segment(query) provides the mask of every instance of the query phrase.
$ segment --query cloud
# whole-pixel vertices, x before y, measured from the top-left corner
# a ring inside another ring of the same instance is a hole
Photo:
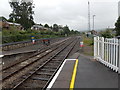
[[[87,30],[88,26],[88,10],[87,3],[88,5],[88,0],[38,0],[34,0],[35,7],[34,10],[35,12],[34,19],[36,23],[43,23],[41,24],[49,23],[47,24],[51,25],[55,23],[63,25],[67,25],[71,28],[69,29],[82,30]],[[107,28],[108,26],[113,27],[114,27],[114,23],[116,22],[118,13],[117,4],[119,0],[89,0],[90,1],[91,9],[91,28],[92,26],[92,15],[96,14],[95,21],[95,29]],[[1,3],[0,8],[3,8],[1,9],[0,10],[0,15],[4,15],[4,16],[8,17],[10,12],[11,12],[11,9],[9,5],[7,0],[1,0],[0,3]]]

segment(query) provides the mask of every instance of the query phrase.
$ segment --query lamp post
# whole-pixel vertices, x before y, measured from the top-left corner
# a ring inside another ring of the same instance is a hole
[[[94,25],[94,19],[96,15],[93,15],[93,29],[94,31],[94,27],[95,23]]]

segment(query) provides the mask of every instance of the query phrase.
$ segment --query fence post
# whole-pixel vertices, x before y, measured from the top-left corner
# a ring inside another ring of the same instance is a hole
[[[116,37],[118,38],[118,61],[119,65],[118,68],[119,66],[118,73],[120,76],[120,36]]]
[[[104,60],[104,37],[102,37],[102,60]]]
[[[100,49],[99,51],[100,47],[99,44],[100,46],[100,37],[97,37],[97,57],[101,56],[100,55]]]
[[[97,37],[94,37],[94,59],[96,59],[96,55],[97,51],[96,53],[97,48],[95,47],[97,47],[96,44],[97,43],[96,40]]]

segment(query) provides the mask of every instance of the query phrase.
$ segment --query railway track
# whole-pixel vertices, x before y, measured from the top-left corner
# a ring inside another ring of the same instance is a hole
[[[57,71],[58,70],[62,63],[69,54],[75,45],[76,43],[75,41],[68,46],[66,46],[62,48],[54,55],[45,62],[40,66],[36,68],[33,72],[30,72],[30,74],[26,75],[22,78],[24,78],[24,80],[17,84],[12,90],[16,89],[25,88],[32,88],[32,89],[36,88],[43,89],[47,88],[47,86]]]
[[[5,76],[4,74],[3,81],[3,87],[4,89],[8,88],[15,89],[22,85],[24,81],[25,82],[28,81],[29,77],[30,78],[40,70],[42,70],[43,72],[37,73],[37,75],[41,75],[45,76],[45,75],[49,76],[49,79],[47,78],[39,78],[39,81],[40,79],[44,81],[44,79],[47,79],[45,80],[48,84],[48,80],[49,82],[50,80],[50,78],[54,75],[55,71],[59,68],[57,67],[60,66],[60,62],[61,64],[63,60],[67,57],[70,52],[69,50],[71,50],[72,50],[72,48],[75,46],[73,44],[70,44],[73,42],[65,43],[64,41],[64,43],[57,45],[59,46],[53,47],[54,48],[48,50],[43,53],[39,54],[33,58],[29,58],[27,64],[25,61],[15,65],[17,65],[17,66],[13,68],[7,69],[9,68],[6,68],[2,71],[4,72],[8,72]],[[72,45],[73,45],[73,46],[71,46],[71,49],[69,48],[67,51],[68,52],[65,56],[66,51],[65,53],[63,53],[63,50],[64,52],[67,47],[68,49],[68,46]],[[48,68],[48,70],[49,72],[49,70],[54,73],[45,72],[47,73],[44,72],[45,71],[47,71],[47,69],[44,68]],[[13,69],[13,72],[11,73],[7,71],[12,71]],[[33,78],[33,80],[38,79],[38,78]],[[20,78],[16,80],[17,76]],[[56,56],[59,60],[55,59]],[[26,70],[26,68],[29,68],[29,70]],[[53,68],[52,64],[53,65],[55,66]],[[14,80],[10,80],[12,79],[15,78]],[[22,68],[20,68],[21,66],[22,64]],[[15,69],[16,67],[16,71],[14,71]],[[12,67],[15,66],[14,64]],[[14,75],[19,74],[16,76]],[[47,84],[45,85],[44,86],[48,85]],[[61,46],[62,48],[59,47]],[[73,43],[75,44],[75,42]],[[46,66],[47,64],[48,66]],[[49,66],[50,64],[51,66]],[[34,70],[33,68],[34,66]],[[8,78],[12,78],[10,79]],[[62,55],[61,53],[62,52]],[[36,63],[38,64],[35,64]],[[44,69],[41,69],[42,68]],[[7,83],[8,82],[10,83]]]
[[[9,65],[4,65],[2,66],[2,70],[5,70],[16,65],[17,64],[22,62],[28,59],[29,58],[31,58],[40,54],[41,53],[42,53],[48,50],[53,47],[55,47],[55,46],[60,44],[60,43],[64,42],[70,38],[68,38],[63,40],[62,40],[58,42],[54,43],[51,45],[46,47],[46,46],[41,48],[36,51],[34,51],[34,54],[26,56],[26,57],[21,58],[17,60],[16,61],[16,62],[9,63]],[[30,53],[29,51],[28,53]],[[32,51],[31,53],[33,53]]]
[[[38,52],[33,55],[17,62],[15,64],[13,64],[7,67],[2,69],[2,73],[3,73],[4,77],[3,77],[3,80],[7,79],[8,77],[10,77],[10,75],[13,75],[14,73],[17,72],[17,70],[22,69],[21,67],[26,67],[24,66],[25,63],[27,65],[27,63],[28,63],[28,65],[33,63],[39,59],[43,57],[49,53],[52,52],[52,50],[54,50],[57,49],[59,46],[63,45],[65,43],[65,41],[61,42],[61,44],[60,43],[55,44],[55,46],[54,45],[50,47],[46,48],[40,51],[40,52]],[[13,71],[16,70],[16,71]],[[11,71],[11,74],[10,74]],[[55,46],[57,46],[55,47]],[[7,72],[9,72],[7,73]],[[6,75],[8,75],[6,76]],[[27,61],[28,61],[28,62]],[[26,63],[27,62],[27,63]]]
[[[19,71],[23,69],[36,62],[43,57],[55,50],[59,47],[65,43],[65,42],[60,43],[62,44],[57,44],[56,47],[54,46],[44,49],[42,49],[44,50],[38,53],[35,53],[35,54],[25,59],[21,60],[18,62],[8,67],[2,69],[2,73],[3,75],[2,79],[3,81],[7,79]]]

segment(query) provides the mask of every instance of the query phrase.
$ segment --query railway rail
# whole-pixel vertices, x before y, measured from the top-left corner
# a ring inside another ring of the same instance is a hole
[[[2,69],[3,79],[2,78],[3,81],[7,79],[11,76],[14,75],[14,74],[28,66],[37,61],[41,58],[48,54],[48,53],[52,52],[52,48],[54,50],[58,48],[60,45],[64,44],[67,39],[64,41],[64,40],[50,47],[46,48],[42,50],[38,50],[38,52],[31,56],[17,62],[13,64]]]
[[[64,39],[60,41],[54,43],[46,47],[47,46],[42,46],[42,48],[37,49],[39,50],[27,52],[25,52],[19,54],[24,54],[25,53],[25,54],[29,53],[27,54],[31,53],[32,53],[32,54],[25,57],[22,57],[18,59],[14,62],[11,61],[11,63],[10,61],[8,65],[5,64],[1,66],[3,66],[2,69],[3,70],[7,69],[19,63],[24,61],[29,58],[33,57],[43,52],[44,52],[49,49],[56,46],[57,45],[58,45],[63,42],[69,39],[70,38],[65,38],[67,39]],[[12,55],[7,55],[9,57]],[[4,57],[2,59],[4,62]],[[33,53],[34,53],[34,54],[33,55]],[[5,56],[6,58],[6,55]]]
[[[35,62],[36,62],[43,57],[55,50],[59,47],[65,43],[65,42],[62,43],[55,46],[57,47],[51,47],[51,49],[45,49],[42,51],[31,56],[26,59],[20,61],[8,67],[4,68],[3,69],[2,71],[3,75],[2,81],[3,79],[3,81],[10,77],[19,71],[34,63]]]
[[[9,89],[13,90],[17,88],[31,88],[31,85],[33,89],[34,88],[46,88],[50,81],[57,71],[65,58],[67,58],[67,57],[71,51],[74,47],[76,43],[75,37],[74,39],[67,40],[67,42],[65,42],[65,41],[60,44],[56,45],[56,48],[54,45],[53,47],[43,51],[43,52],[40,53],[40,52],[30,57],[26,60],[25,58],[25,60],[15,64],[10,67],[4,68],[3,71],[3,76],[4,74],[3,81],[3,89],[6,89],[11,88]],[[34,86],[30,84],[34,84],[32,83],[30,83],[31,81],[33,82],[37,82]],[[39,84],[38,86],[35,85]]]

